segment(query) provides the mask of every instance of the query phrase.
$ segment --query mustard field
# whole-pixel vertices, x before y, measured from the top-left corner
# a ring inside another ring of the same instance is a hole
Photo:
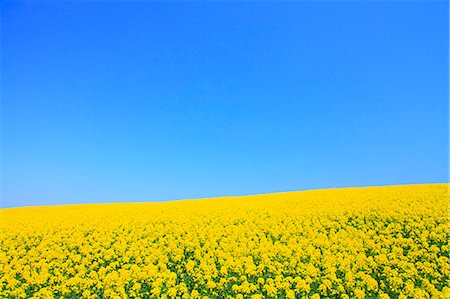
[[[0,209],[0,298],[288,298],[450,298],[449,279],[449,200],[447,183],[380,187],[330,189],[249,196],[176,201],[160,203],[95,204]]]

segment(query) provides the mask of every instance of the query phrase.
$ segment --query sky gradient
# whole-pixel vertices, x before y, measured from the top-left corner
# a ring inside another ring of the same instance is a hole
[[[0,207],[50,204],[128,201],[150,201],[334,187],[415,183],[448,182],[448,5],[445,1],[347,2],[168,2],[26,2],[10,1],[1,3],[2,107],[2,180]]]

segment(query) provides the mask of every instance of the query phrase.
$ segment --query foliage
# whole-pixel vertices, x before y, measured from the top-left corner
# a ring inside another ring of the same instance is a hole
[[[0,298],[284,298],[288,299],[301,298],[449,298],[449,269],[448,184],[429,184],[425,185],[333,189],[237,197],[228,197],[155,203],[77,205],[0,209]]]

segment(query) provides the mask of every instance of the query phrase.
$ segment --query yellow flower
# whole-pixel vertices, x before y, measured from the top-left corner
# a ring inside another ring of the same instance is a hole
[[[448,183],[398,186],[334,189],[261,195],[245,197],[231,197],[155,203],[92,205],[77,205],[0,209],[0,298],[52,298],[56,296],[94,299],[99,297],[116,299],[123,298],[227,298],[275,298],[285,295],[286,299],[332,297],[350,298],[345,293],[350,290],[352,298],[378,297],[388,299],[390,293],[400,298],[450,298],[447,278],[449,274]]]
[[[360,289],[356,289],[354,292],[355,296],[355,298],[365,298],[365,293],[364,291]]]
[[[286,298],[289,299],[295,299],[295,294],[293,290],[287,290],[286,293]]]

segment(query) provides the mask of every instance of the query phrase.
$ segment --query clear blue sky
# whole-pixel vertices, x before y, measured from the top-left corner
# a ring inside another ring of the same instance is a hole
[[[282,3],[264,2],[113,2],[26,2],[8,1],[2,3],[2,167],[2,206],[124,201],[153,201],[226,195],[236,195],[328,187],[440,182],[448,182],[448,4],[444,1],[286,2]]]

